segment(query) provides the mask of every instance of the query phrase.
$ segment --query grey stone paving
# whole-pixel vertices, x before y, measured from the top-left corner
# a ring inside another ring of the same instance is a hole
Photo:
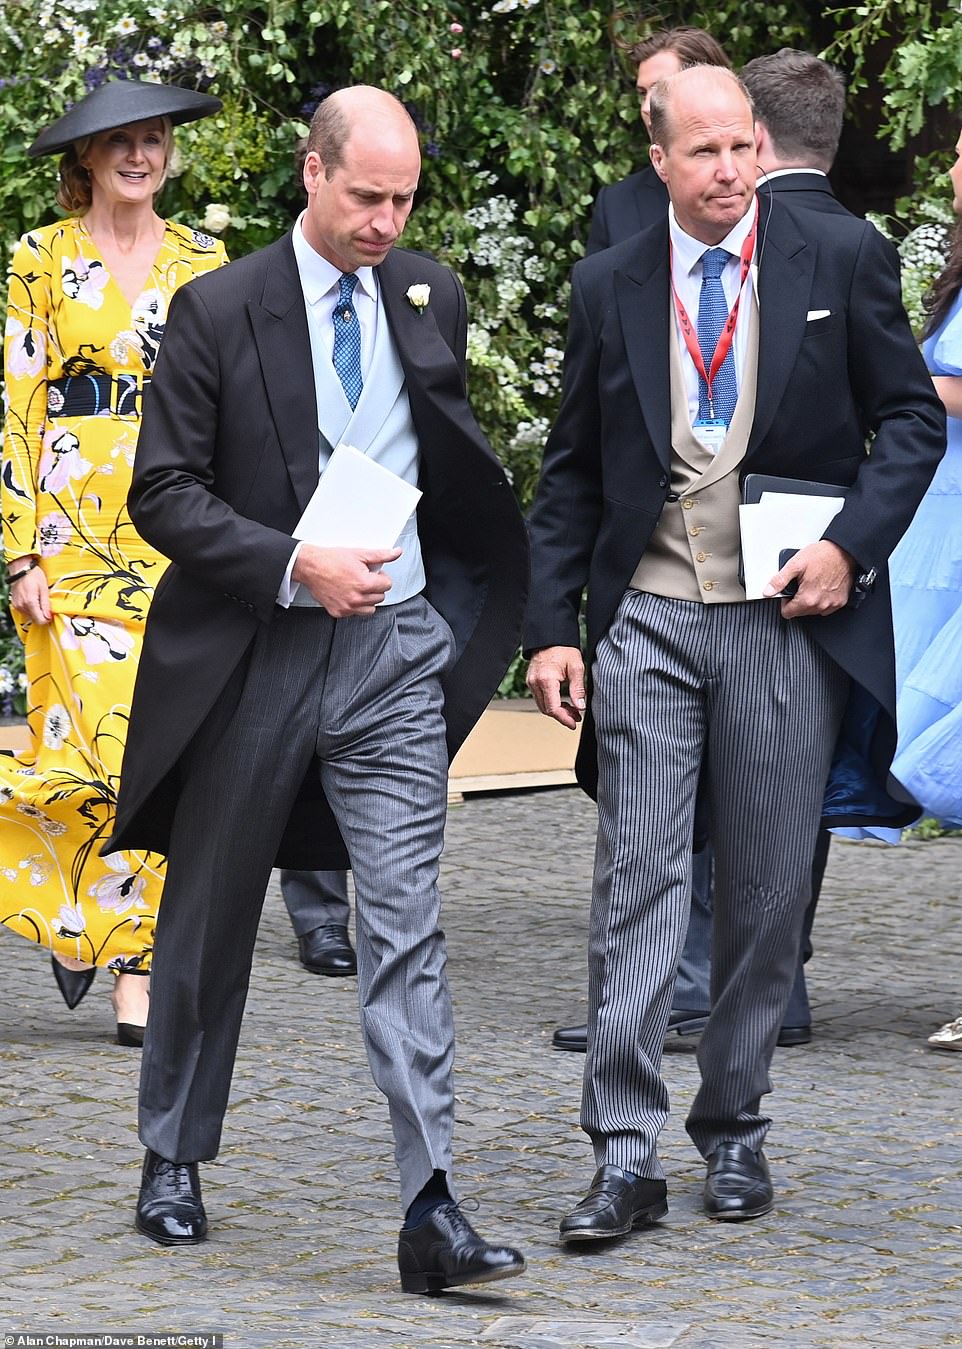
[[[834,845],[809,970],[818,1033],[812,1045],[776,1054],[769,1152],[779,1199],[773,1215],[744,1225],[711,1225],[699,1209],[702,1168],[680,1123],[698,1079],[691,1040],[674,1040],[665,1061],[675,1113],[662,1141],[672,1211],[658,1228],[603,1251],[572,1255],[557,1245],[557,1221],[591,1178],[591,1155],[577,1122],[582,1057],[549,1050],[551,1029],[584,1017],[584,942],[593,832],[592,805],[575,789],[470,800],[451,811],[444,871],[451,978],[458,1018],[459,1180],[463,1194],[477,1196],[479,1230],[523,1247],[530,1265],[523,1279],[433,1300],[400,1294],[394,1261],[398,1213],[387,1113],[370,1080],[357,1025],[355,981],[322,979],[302,971],[276,886],[268,899],[221,1157],[203,1170],[213,1237],[205,1247],[163,1251],[133,1232],[131,1214],[141,1153],[133,1126],[138,1054],[112,1044],[107,981],[102,975],[81,1007],[68,1013],[39,952],[0,929],[0,1065],[0,1330],[225,1333],[228,1349],[448,1349],[457,1346],[726,1349],[892,1346],[903,1349],[962,1344],[962,1196],[959,1111],[962,1055],[931,1053],[923,1037],[962,1008],[962,839],[905,846]]]

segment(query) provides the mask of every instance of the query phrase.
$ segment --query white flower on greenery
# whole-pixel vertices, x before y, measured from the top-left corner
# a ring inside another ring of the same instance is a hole
[[[5,665],[0,668],[0,694],[6,694],[12,692],[14,688],[14,682],[12,674]]]
[[[17,687],[19,692],[25,692],[28,686],[28,682],[26,674],[24,672],[20,672],[17,676]]]
[[[78,55],[84,52],[89,45],[90,37],[89,30],[82,26],[78,26],[74,29],[73,36],[73,46],[74,54]]]
[[[519,0],[496,0],[496,2],[492,7],[491,12],[497,14],[504,13],[508,13],[518,8]]]
[[[222,40],[227,37],[228,27],[224,21],[219,20],[212,22],[209,26],[209,31],[211,36],[216,40]]]
[[[405,294],[409,302],[421,317],[430,300],[430,285],[421,283],[410,285]]]
[[[549,75],[554,74],[557,70],[557,63],[549,59],[542,61],[539,65],[539,71],[544,75]]]
[[[231,223],[231,215],[230,210],[226,205],[219,203],[209,203],[206,208],[202,223],[204,229],[214,234],[219,234],[229,227]]]
[[[139,67],[146,67],[149,63],[149,57],[142,51],[135,54],[132,59],[132,64]]]
[[[125,15],[120,18],[117,23],[114,30],[119,36],[129,36],[135,34],[138,30],[138,26],[136,21],[131,15]]]

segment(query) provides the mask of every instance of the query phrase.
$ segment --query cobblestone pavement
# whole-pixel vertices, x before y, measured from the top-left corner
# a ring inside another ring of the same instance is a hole
[[[925,1034],[962,1010],[962,839],[904,846],[834,844],[809,967],[817,1037],[808,1047],[777,1051],[769,1151],[778,1197],[775,1213],[746,1225],[712,1225],[699,1209],[703,1171],[680,1122],[698,1081],[692,1041],[675,1039],[665,1059],[675,1113],[662,1140],[671,1211],[664,1223],[611,1248],[575,1255],[559,1248],[556,1222],[583,1191],[594,1167],[577,1121],[582,1057],[549,1049],[552,1028],[583,1018],[585,929],[593,831],[593,807],[574,789],[470,800],[451,811],[444,875],[451,978],[458,1019],[459,1179],[462,1193],[478,1197],[478,1229],[525,1249],[528,1273],[512,1282],[432,1299],[401,1295],[396,1276],[397,1199],[386,1111],[369,1078],[357,1023],[355,981],[321,979],[302,970],[276,885],[267,902],[222,1155],[202,1172],[213,1234],[206,1246],[165,1251],[134,1233],[131,1220],[141,1152],[135,1136],[134,1107],[139,1055],[112,1043],[107,981],[102,974],[75,1013],[62,1006],[42,955],[2,929],[0,1222],[0,1330],[223,1333],[228,1349],[452,1349],[456,1346],[726,1349],[962,1345],[962,1198],[959,1113],[962,1056],[926,1050]]]

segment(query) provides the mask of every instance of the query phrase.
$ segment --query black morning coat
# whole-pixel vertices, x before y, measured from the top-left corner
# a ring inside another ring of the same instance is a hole
[[[756,412],[741,474],[760,473],[848,486],[845,506],[824,534],[854,557],[860,572],[877,571],[875,586],[860,607],[800,620],[853,680],[853,692],[826,800],[825,824],[909,823],[919,812],[888,774],[895,745],[894,652],[886,560],[910,522],[945,448],[945,416],[901,306],[897,256],[873,226],[851,215],[784,208],[780,194],[761,193],[757,249],[760,328]],[[558,644],[580,647],[578,616],[582,595],[587,589],[588,662],[612,619],[661,512],[669,489],[670,464],[668,215],[646,230],[574,266],[562,406],[545,450],[543,474],[530,519],[532,578],[524,641],[527,650]],[[597,787],[597,749],[589,701],[577,762],[579,781],[591,795]]]
[[[165,852],[180,783],[180,757],[276,608],[276,597],[295,544],[291,534],[318,481],[318,423],[306,311],[289,234],[268,248],[194,281],[175,293],[145,409],[129,499],[131,516],[142,535],[171,560],[150,609],[133,702],[113,836],[104,850],[132,847]],[[444,682],[448,751],[453,755],[489,701],[517,647],[527,584],[527,542],[522,518],[504,471],[473,417],[465,396],[466,311],[462,287],[452,272],[420,254],[395,248],[378,268],[379,294],[401,361],[421,454],[419,532],[427,578],[426,596],[447,620],[457,640],[457,661]],[[277,857],[278,865],[302,869],[344,867],[347,855],[314,773],[310,773]],[[405,296],[412,283],[431,286],[429,304],[420,313]]]

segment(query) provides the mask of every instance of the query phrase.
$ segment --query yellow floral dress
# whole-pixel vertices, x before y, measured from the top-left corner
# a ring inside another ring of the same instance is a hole
[[[73,218],[29,232],[20,241],[12,264],[5,341],[6,410],[0,497],[5,557],[38,554],[48,583],[53,622],[33,625],[14,612],[25,648],[30,749],[16,757],[0,755],[0,921],[27,938],[72,957],[120,970],[149,968],[164,862],[158,855],[123,852],[101,857],[98,849],[110,832],[134,681],[147,610],[166,561],[137,536],[125,509],[138,431],[142,388],[154,365],[171,295],[182,283],[227,261],[222,242],[169,221],[146,286],[132,307],[110,274],[82,220]]]

